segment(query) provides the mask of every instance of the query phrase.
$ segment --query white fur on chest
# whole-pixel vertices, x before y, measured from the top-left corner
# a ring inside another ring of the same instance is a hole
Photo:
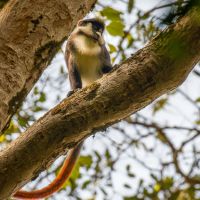
[[[86,36],[82,35],[78,35],[75,39],[75,45],[77,50],[75,58],[77,64],[78,70],[80,74],[82,82],[82,86],[84,87],[92,83],[96,80],[102,76],[101,69],[101,63],[99,53],[100,55],[101,49],[101,48],[98,43],[91,39]]]
[[[90,56],[100,54],[101,50],[101,48],[98,43],[98,42],[91,39],[84,35],[78,35],[74,38],[74,42],[78,52],[85,55],[92,55]]]
[[[100,46],[98,41],[96,41],[89,37],[83,34],[79,34],[78,31],[80,31],[80,30],[88,35],[92,35],[93,33],[91,24],[89,24],[85,27],[80,27],[74,30],[75,35],[76,33],[76,37],[74,37],[74,43],[76,51],[75,56],[74,58],[78,68],[78,70],[80,74],[82,82],[82,86],[84,87],[92,83],[96,80],[100,78],[102,76],[101,65],[100,55],[101,51],[101,46]]]
[[[101,66],[101,62],[98,56],[99,55],[87,55],[78,53],[76,56],[75,60],[77,65],[78,70],[80,74],[83,86],[84,87],[92,83],[96,80],[100,78],[102,75]]]

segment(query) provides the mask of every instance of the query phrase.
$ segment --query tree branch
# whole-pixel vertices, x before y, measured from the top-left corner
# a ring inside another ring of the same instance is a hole
[[[144,48],[115,68],[112,73],[108,74],[90,86],[83,89],[63,101],[30,127],[26,132],[10,145],[7,149],[0,153],[0,199],[6,199],[23,185],[36,176],[52,162],[55,158],[64,153],[67,149],[75,146],[79,141],[112,124],[113,124],[148,105],[156,98],[174,89],[182,83],[192,69],[200,59],[200,7],[194,7],[189,13],[175,24],[165,30],[156,37]]]

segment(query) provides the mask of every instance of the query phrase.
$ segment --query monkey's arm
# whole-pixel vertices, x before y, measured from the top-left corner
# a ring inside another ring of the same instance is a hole
[[[23,199],[36,199],[45,198],[51,195],[55,192],[61,189],[63,185],[69,177],[72,171],[77,159],[79,156],[82,145],[82,142],[81,142],[73,149],[69,151],[69,153],[66,158],[57,176],[52,183],[41,189],[33,191],[29,191],[31,192],[21,190],[14,194],[15,199],[16,198]]]
[[[80,75],[78,71],[77,66],[75,63],[74,59],[71,54],[68,48],[66,49],[65,58],[68,70],[69,78],[72,91],[73,90],[80,88],[82,88],[82,84]]]
[[[108,73],[112,70],[112,66],[111,62],[110,55],[105,45],[102,46],[101,57],[103,58],[102,61],[103,62],[102,65],[102,70],[103,74]]]

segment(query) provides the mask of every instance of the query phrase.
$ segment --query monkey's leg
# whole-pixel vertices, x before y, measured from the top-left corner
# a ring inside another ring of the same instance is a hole
[[[74,93],[79,89],[82,88],[82,83],[80,75],[76,66],[74,63],[70,63],[70,67],[68,67],[68,70],[70,83],[72,90],[68,92],[67,97],[71,96]]]

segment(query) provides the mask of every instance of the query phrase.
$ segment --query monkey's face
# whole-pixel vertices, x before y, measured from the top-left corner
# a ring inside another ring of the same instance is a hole
[[[97,39],[101,37],[102,37],[103,32],[104,30],[104,26],[103,22],[99,20],[94,18],[95,19],[88,19],[79,21],[78,26],[82,29],[86,30],[89,34],[90,31],[90,35],[91,34]]]

